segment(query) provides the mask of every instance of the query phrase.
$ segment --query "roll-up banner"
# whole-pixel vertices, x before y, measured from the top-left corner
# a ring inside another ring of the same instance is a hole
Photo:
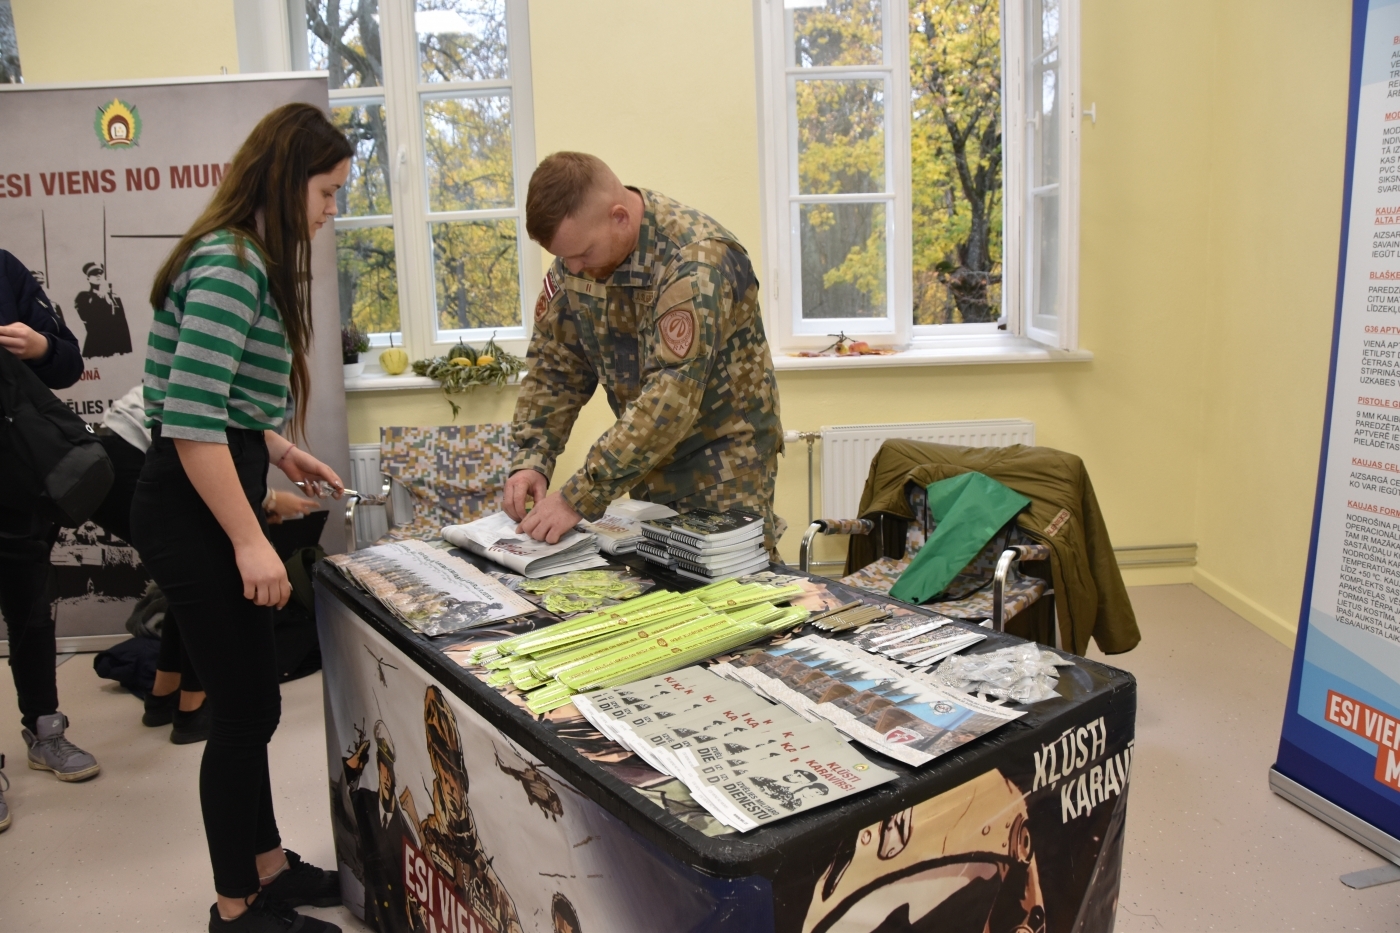
[[[211,198],[238,147],[263,115],[288,102],[307,102],[328,110],[326,76],[303,73],[57,86],[0,86],[0,244],[34,272],[83,351],[84,371],[78,383],[55,393],[90,424],[99,424],[112,403],[141,381],[152,312],[148,296],[158,268]],[[132,547],[90,522],[79,528],[63,530],[50,558],[55,568],[55,610],[59,637],[119,634],[148,581]],[[348,442],[341,361],[334,235],[328,230],[312,242],[314,332],[306,446],[344,477],[348,476]],[[321,542],[332,553],[344,550],[343,505],[333,502]],[[293,489],[276,470],[273,485]]]
[[[1327,407],[1313,527],[1298,636],[1277,761],[1269,775],[1273,789],[1394,862],[1400,863],[1400,0],[1355,0],[1341,247]]]

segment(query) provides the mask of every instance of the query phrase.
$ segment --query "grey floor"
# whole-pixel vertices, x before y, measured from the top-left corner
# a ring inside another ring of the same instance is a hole
[[[1140,703],[1122,892],[1118,931],[1323,931],[1400,929],[1400,883],[1355,892],[1337,882],[1340,874],[1381,864],[1379,858],[1268,792],[1265,773],[1273,758],[1288,675],[1289,651],[1191,586],[1137,588],[1131,592],[1146,637],[1139,650],[1110,660],[1138,676]],[[195,791],[200,748],[169,745],[166,730],[141,727],[139,702],[93,674],[89,655],[79,655],[58,668],[60,694],[72,724],[70,737],[100,757],[105,772],[89,784],[67,785],[25,767],[11,680],[0,676],[0,751],[8,755],[14,826],[0,837],[0,931],[191,931],[203,929],[212,895]],[[318,865],[331,864],[319,676],[285,685],[283,724],[272,743],[272,769],[279,819],[287,844]],[[342,909],[315,912],[349,930],[365,929]]]

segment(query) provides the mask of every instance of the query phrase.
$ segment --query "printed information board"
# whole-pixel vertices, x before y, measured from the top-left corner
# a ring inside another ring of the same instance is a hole
[[[1348,144],[1341,252],[1327,413],[1307,579],[1278,759],[1271,780],[1275,789],[1392,859],[1400,861],[1400,611],[1400,0],[1356,0],[1354,7]]]
[[[81,347],[84,369],[78,383],[54,393],[89,424],[100,424],[110,405],[142,380],[147,339],[153,314],[148,294],[158,268],[209,201],[238,147],[265,113],[294,100],[329,108],[324,74],[291,75],[223,77],[55,86],[0,86],[3,130],[0,134],[0,247],[12,253],[33,273]],[[54,566],[54,611],[60,637],[120,634],[148,579],[129,544],[90,522],[77,529],[63,529],[50,558]],[[339,308],[333,231],[313,240],[311,290],[315,332],[310,361],[312,389],[303,444],[348,480],[348,441],[339,340]],[[328,500],[332,515],[321,543],[333,554],[343,549],[343,504]],[[280,489],[293,489],[272,470]]]

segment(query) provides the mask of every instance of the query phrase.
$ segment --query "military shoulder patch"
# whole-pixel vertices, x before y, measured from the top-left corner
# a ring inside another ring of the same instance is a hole
[[[688,307],[676,307],[662,315],[658,322],[658,331],[668,350],[679,359],[684,359],[689,355],[694,344],[696,333],[696,326],[693,311]]]
[[[542,292],[537,300],[534,311],[534,319],[536,323],[540,322],[546,317],[548,309],[548,300],[545,292]]]
[[[560,286],[555,280],[553,270],[551,269],[546,272],[543,282],[543,290],[547,300],[552,300],[558,292]]]

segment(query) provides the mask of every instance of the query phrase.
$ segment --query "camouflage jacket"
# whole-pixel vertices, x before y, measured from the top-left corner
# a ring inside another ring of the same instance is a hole
[[[511,470],[532,468],[550,478],[580,410],[601,383],[618,422],[590,448],[583,468],[561,486],[562,497],[587,519],[597,519],[609,503],[630,491],[655,502],[672,502],[721,483],[770,470],[782,444],[777,385],[759,308],[759,285],[746,252],[730,232],[705,215],[653,191],[641,190],[645,211],[635,251],[604,282],[571,275],[558,258],[549,269],[535,309],[535,328],[514,418],[513,437],[517,450]]]

